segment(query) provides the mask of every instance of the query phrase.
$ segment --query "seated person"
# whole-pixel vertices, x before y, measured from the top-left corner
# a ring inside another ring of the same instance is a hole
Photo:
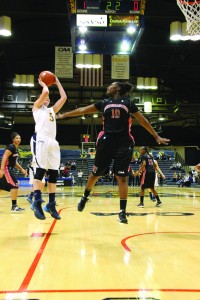
[[[68,177],[69,175],[69,170],[68,166],[65,166],[65,167],[62,173],[62,177]]]
[[[71,167],[71,164],[69,160],[65,165],[65,168],[68,168],[69,171]]]
[[[187,174],[187,176],[186,174],[182,183],[182,187],[186,186],[184,187],[190,187],[192,182],[193,182],[193,180],[192,176]]]
[[[71,170],[76,170],[76,165],[75,161],[72,161],[71,164]]]

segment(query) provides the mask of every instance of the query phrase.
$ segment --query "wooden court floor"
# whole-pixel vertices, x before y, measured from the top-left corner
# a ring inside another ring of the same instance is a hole
[[[62,219],[55,220],[46,214],[46,220],[42,221],[35,218],[26,199],[30,188],[20,188],[19,192],[18,205],[26,209],[21,213],[10,213],[11,204],[10,193],[0,192],[0,300],[92,300],[115,299],[200,300],[200,188],[157,187],[164,206],[156,208],[155,203],[151,201],[147,193],[145,197],[145,205],[143,209],[137,207],[139,200],[139,187],[129,188],[129,194],[127,211],[129,211],[128,224],[120,224],[117,220],[119,205],[119,201],[116,187],[102,185],[94,188],[93,193],[83,212],[77,212],[77,205],[83,192],[83,188],[73,187],[58,187],[57,192],[58,210]],[[46,189],[43,198],[47,200]]]

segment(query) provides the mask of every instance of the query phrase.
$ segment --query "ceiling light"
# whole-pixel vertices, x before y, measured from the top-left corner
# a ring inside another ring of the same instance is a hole
[[[93,118],[98,118],[98,114],[93,114]]]
[[[133,26],[129,26],[127,29],[127,33],[132,34],[136,32],[136,28]]]
[[[88,48],[87,47],[85,39],[81,39],[79,44],[78,47],[80,51],[84,51]]]
[[[76,54],[76,67],[79,68],[84,68],[84,54]]]
[[[152,78],[150,78],[150,88],[154,90],[158,88],[158,79],[154,77]]]
[[[0,35],[5,36],[11,36],[11,18],[7,16],[1,16],[0,19]]]
[[[26,76],[27,75],[23,74],[21,75],[20,76],[20,85],[22,86],[26,86],[27,85],[27,81]]]
[[[23,75],[16,74],[14,79],[13,82],[13,86],[17,86],[15,87],[22,86],[33,87],[34,85],[34,75],[30,74],[21,74]]]
[[[93,65],[92,54],[85,54],[84,59],[84,67],[87,68],[92,68]]]
[[[144,89],[150,89],[151,88],[150,79],[151,78],[145,77],[144,80]]]
[[[29,75],[26,76],[27,86],[32,87],[34,86],[34,75],[29,74]]]
[[[144,112],[147,113],[151,113],[152,111],[152,102],[150,101],[145,101],[144,104]]]
[[[187,22],[183,22],[181,25],[181,32],[182,30],[181,36],[181,40],[185,41],[190,39],[190,36],[187,31]]]
[[[181,38],[182,31],[182,27],[181,22],[177,21],[175,21],[171,23],[170,26],[170,40],[175,41],[180,40]]]
[[[93,54],[93,68],[101,68],[101,55],[99,54]]]
[[[20,86],[20,75],[18,74],[16,74],[14,79],[13,82],[13,86]]]
[[[87,27],[79,27],[79,31],[83,34],[87,32]]]
[[[128,52],[130,49],[130,41],[126,39],[123,39],[123,40],[121,44],[121,51]]]
[[[142,77],[137,77],[137,89],[144,89],[144,78]]]

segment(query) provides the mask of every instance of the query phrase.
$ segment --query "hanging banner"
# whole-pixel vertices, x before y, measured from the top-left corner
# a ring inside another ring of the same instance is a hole
[[[129,55],[112,55],[111,58],[111,79],[129,79]]]
[[[55,75],[59,78],[73,78],[73,56],[72,47],[60,46],[56,46],[55,49]]]

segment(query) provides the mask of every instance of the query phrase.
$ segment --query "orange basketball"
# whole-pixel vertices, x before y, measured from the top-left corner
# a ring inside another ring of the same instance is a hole
[[[50,86],[54,84],[56,79],[54,74],[52,72],[48,71],[43,71],[39,74],[39,78],[48,86]]]

